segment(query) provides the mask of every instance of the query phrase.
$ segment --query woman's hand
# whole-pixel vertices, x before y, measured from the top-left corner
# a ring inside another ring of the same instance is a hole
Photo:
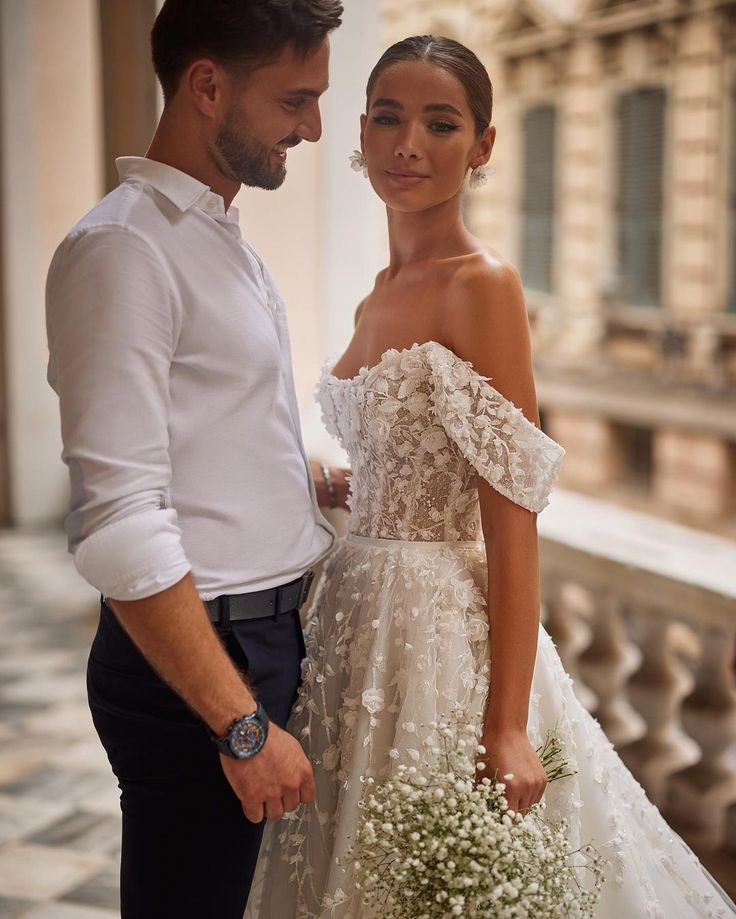
[[[310,461],[310,468],[316,491],[318,504],[322,508],[339,508],[345,510],[349,510],[347,503],[349,488],[347,478],[351,470],[346,468],[327,467],[327,473],[329,477],[329,486],[322,464],[315,461]]]
[[[348,479],[351,473],[350,468],[338,467],[331,467],[331,472],[333,484],[337,499],[337,507],[343,510],[350,510],[347,501],[350,491]]]
[[[510,809],[524,813],[533,805],[541,800],[547,784],[547,776],[538,754],[532,746],[525,731],[491,731],[485,728],[482,738],[482,744],[487,752],[479,756],[479,762],[485,763],[485,769],[477,771],[478,780],[487,777],[506,784],[505,795]],[[509,774],[514,777],[505,779]]]

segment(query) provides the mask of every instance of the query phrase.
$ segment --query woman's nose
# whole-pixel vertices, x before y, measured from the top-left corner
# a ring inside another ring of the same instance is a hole
[[[421,157],[421,150],[419,142],[419,126],[411,124],[407,124],[397,141],[395,152],[396,157],[420,159]]]

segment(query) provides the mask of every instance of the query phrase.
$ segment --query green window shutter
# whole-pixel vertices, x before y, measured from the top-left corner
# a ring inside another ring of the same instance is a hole
[[[550,293],[552,287],[552,266],[554,235],[555,128],[556,113],[553,105],[541,105],[530,109],[524,114],[523,127],[524,158],[521,274],[526,287]]]
[[[630,304],[640,306],[660,306],[661,288],[661,259],[663,186],[665,91],[660,88],[643,88],[621,95],[619,107],[618,245],[619,267],[623,299]]]

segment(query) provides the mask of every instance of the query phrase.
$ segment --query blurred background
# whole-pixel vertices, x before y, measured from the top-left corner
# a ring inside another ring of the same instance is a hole
[[[463,208],[471,229],[521,268],[527,296],[542,426],[568,450],[558,491],[540,519],[545,619],[580,694],[653,799],[732,892],[736,892],[736,698],[734,683],[736,592],[736,1],[726,0],[345,0],[344,25],[332,38],[331,87],[323,100],[324,136],[318,145],[302,144],[289,158],[289,178],[278,192],[244,190],[237,198],[244,234],[271,266],[289,309],[297,383],[307,447],[315,457],[339,463],[342,454],[323,431],[312,395],[322,361],[338,355],[351,334],[354,311],[386,260],[385,216],[367,182],[350,168],[369,70],[387,44],[411,34],[434,32],[468,43],[487,65],[495,87],[496,174],[483,189],[467,193]],[[159,4],[154,0],[0,0],[0,552],[0,697],[0,916],[102,917],[114,909],[115,797],[84,785],[80,762],[107,776],[91,736],[79,676],[93,618],[94,592],[75,578],[60,529],[68,502],[56,400],[45,380],[44,278],[53,251],[68,229],[116,183],[115,156],[145,153],[162,104],[149,60],[148,34]],[[22,879],[48,862],[56,873],[46,887]],[[47,647],[38,654],[40,622]]]

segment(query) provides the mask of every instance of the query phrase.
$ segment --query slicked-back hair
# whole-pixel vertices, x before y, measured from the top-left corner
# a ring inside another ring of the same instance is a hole
[[[200,57],[208,57],[225,67],[237,68],[245,72],[275,60],[286,46],[290,45],[300,54],[305,55],[317,48],[328,34],[340,25],[343,8],[341,0],[165,0],[152,29],[151,40],[153,64],[167,102],[175,95],[182,74],[192,61]]]
[[[476,133],[480,136],[490,124],[492,116],[493,90],[491,80],[485,67],[475,54],[464,45],[448,37],[427,35],[409,37],[394,44],[387,49],[373,68],[368,80],[366,94],[366,113],[370,104],[370,100],[377,78],[391,66],[406,61],[423,60],[454,75],[463,86],[475,123]]]

